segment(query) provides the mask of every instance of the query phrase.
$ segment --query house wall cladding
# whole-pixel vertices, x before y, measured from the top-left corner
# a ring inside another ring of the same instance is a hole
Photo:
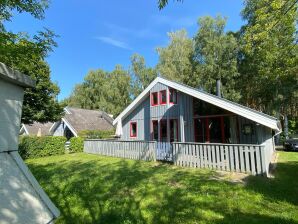
[[[64,136],[64,124],[65,123],[61,122],[60,123],[56,129],[55,130],[53,134],[53,136]]]
[[[18,140],[17,136],[19,135],[19,131],[20,117],[22,107],[23,93],[23,88],[20,87],[4,80],[0,80],[0,87],[1,91],[0,100],[0,151],[10,151],[18,149]]]
[[[181,112],[183,116],[184,123],[185,139],[186,142],[194,142],[194,131],[193,108],[193,97],[178,91],[177,92],[177,104],[171,105],[167,104],[163,105],[151,106],[150,101],[151,93],[155,92],[159,92],[163,90],[168,90],[167,86],[158,82],[150,91],[150,95],[148,94],[146,99],[141,102],[122,122],[123,128],[123,134],[121,138],[123,140],[144,140],[148,141],[151,140],[151,120],[172,119],[178,119],[179,126],[178,131],[179,141],[181,141],[180,137],[181,135],[180,133],[181,129],[179,117]],[[255,122],[240,116],[237,116],[238,124],[239,135],[239,139],[242,144],[260,144],[269,139],[272,138],[271,131],[270,129],[261,125],[257,125]],[[137,137],[131,138],[130,135],[130,122],[137,122]],[[252,135],[245,135],[242,131],[242,126],[248,124],[252,125],[253,131]],[[168,101],[168,95],[167,98]]]
[[[179,123],[180,108],[184,108],[182,112],[184,118],[185,124],[185,131],[186,141],[193,141],[193,128],[191,124],[192,122],[192,97],[178,91],[177,96],[177,104],[168,105],[168,104],[163,105],[151,106],[150,101],[150,95],[148,94],[147,98],[142,102],[124,119],[122,123],[123,129],[123,134],[121,138],[123,140],[144,140],[149,141],[151,138],[151,132],[150,134],[151,126],[151,120],[172,119],[178,119]],[[130,122],[137,122],[137,137],[133,138],[130,137]],[[168,86],[158,83],[151,89],[150,94],[153,92],[157,92],[168,89]],[[178,130],[180,137],[180,127]],[[168,95],[167,98],[168,101]]]

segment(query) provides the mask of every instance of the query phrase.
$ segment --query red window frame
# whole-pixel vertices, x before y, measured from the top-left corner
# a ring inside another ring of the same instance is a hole
[[[159,96],[158,98],[158,92],[152,92],[151,95],[151,106],[157,106],[159,102],[158,103],[159,99],[158,101]],[[157,102],[155,104],[154,101],[154,97],[155,93],[156,95]]]
[[[169,89],[169,103],[172,104],[177,104],[177,98],[178,100],[177,93],[176,89],[171,89],[173,88]],[[172,95],[174,91],[175,93],[175,102],[172,102],[171,99],[171,93]]]
[[[167,104],[167,91],[165,90],[161,90],[159,93],[159,99],[160,105],[164,105]],[[162,98],[164,94],[165,98],[164,96],[165,102],[162,101],[163,98]]]
[[[133,138],[137,137],[137,122],[130,122],[130,137]],[[132,130],[132,126],[135,125],[135,134],[133,134]]]

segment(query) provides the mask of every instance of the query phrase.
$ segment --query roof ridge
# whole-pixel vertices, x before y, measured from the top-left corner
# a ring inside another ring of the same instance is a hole
[[[207,92],[208,91],[201,90],[196,88],[183,83],[180,83],[176,81],[170,80],[162,77],[158,77],[167,81],[169,81],[175,83],[179,85],[186,86],[184,87],[190,88],[194,90],[208,95],[213,97],[218,98],[225,101],[233,104],[244,108],[254,112],[256,112],[264,116],[268,116],[266,117],[271,118],[277,120],[277,118],[275,117],[262,112],[255,109],[250,108],[246,106],[236,102],[234,102],[225,98],[221,97],[218,96]]]

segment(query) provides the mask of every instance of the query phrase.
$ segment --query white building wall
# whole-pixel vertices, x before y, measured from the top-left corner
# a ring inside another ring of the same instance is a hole
[[[0,153],[0,224],[35,224],[39,223],[43,224],[47,223],[52,220],[53,216],[30,183],[21,170],[16,162],[13,158],[11,154],[7,153]]]
[[[18,149],[18,138],[20,127],[20,118],[22,106],[23,94],[23,88],[10,83],[1,79],[0,80],[0,151],[9,151]]]
[[[55,217],[59,216],[59,211],[52,203],[28,169],[19,155],[17,151],[18,149],[18,141],[22,108],[22,104],[24,91],[23,88],[4,80],[0,78],[0,224],[42,224],[51,223]]]

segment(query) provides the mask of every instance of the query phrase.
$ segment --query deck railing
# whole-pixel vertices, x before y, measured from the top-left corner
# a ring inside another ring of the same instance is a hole
[[[129,141],[107,140],[89,139],[84,141],[84,152],[94,154],[98,154],[108,156],[124,158],[139,160],[152,161],[156,161],[156,153],[155,146],[156,142],[152,141]]]
[[[268,159],[269,153],[265,149],[265,145],[256,145],[234,144],[227,144],[205,143],[173,143],[173,161],[175,165],[189,167],[202,168],[206,168],[218,170],[237,172],[245,173],[249,173],[253,175],[259,174],[263,174],[268,175],[268,172],[270,160]]]
[[[272,151],[268,143],[260,145],[240,144],[229,144],[209,143],[175,142],[171,144],[171,155],[166,156],[164,160],[169,161],[169,157],[174,164],[174,165],[186,167],[201,168],[207,168],[217,170],[246,173],[254,175],[261,174],[268,175],[270,162]],[[152,141],[134,141],[106,140],[90,139],[84,141],[84,152],[108,156],[132,159],[138,160],[153,161],[160,160],[159,152],[162,148],[159,143]]]

